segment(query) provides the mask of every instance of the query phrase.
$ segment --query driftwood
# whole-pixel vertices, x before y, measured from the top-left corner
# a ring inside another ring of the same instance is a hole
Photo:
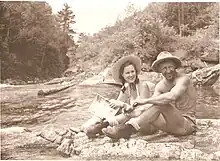
[[[72,83],[71,84],[60,87],[48,89],[43,90],[39,90],[38,92],[38,96],[44,96],[56,93],[64,90],[69,88],[70,87],[76,85]]]

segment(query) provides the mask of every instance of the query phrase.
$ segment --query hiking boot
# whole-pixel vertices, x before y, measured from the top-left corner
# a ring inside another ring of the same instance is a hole
[[[96,124],[92,125],[86,129],[86,135],[90,138],[95,138],[97,134],[98,134],[102,135],[103,133],[102,134],[102,129],[107,127],[109,124],[108,122],[104,120],[105,121],[97,122]]]
[[[132,134],[137,132],[135,128],[131,125],[127,124],[129,125],[125,124],[120,124],[120,125],[113,127],[111,127],[103,128],[102,131],[104,134],[105,135],[113,139],[121,139],[119,138],[129,139]]]

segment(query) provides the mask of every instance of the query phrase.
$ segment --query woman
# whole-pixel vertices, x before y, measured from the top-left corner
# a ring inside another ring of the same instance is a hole
[[[87,129],[86,132],[87,136],[92,137],[93,137],[98,133],[102,134],[101,130],[109,125],[112,126],[119,124],[123,124],[127,121],[129,120],[131,115],[126,115],[126,113],[130,113],[133,109],[130,105],[138,98],[148,98],[150,95],[150,91],[147,83],[139,80],[138,75],[140,74],[141,68],[141,62],[140,58],[136,56],[130,55],[131,56],[126,56],[122,58],[117,62],[114,65],[112,69],[112,74],[113,78],[117,83],[121,83],[122,87],[119,95],[116,101],[115,99],[110,100],[111,104],[109,105],[113,108],[120,108],[122,112],[118,115],[116,115],[114,119],[110,121],[103,121],[99,122],[92,126]],[[132,115],[137,115],[138,117],[142,111],[140,108],[139,110],[135,110]],[[146,128],[151,131],[151,127]],[[144,131],[148,133],[150,132],[146,131]]]

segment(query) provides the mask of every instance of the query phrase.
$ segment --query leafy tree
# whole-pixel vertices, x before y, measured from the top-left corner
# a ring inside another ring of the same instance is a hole
[[[151,63],[155,60],[156,56],[163,50],[172,51],[183,49],[189,53],[189,59],[193,59],[194,57],[199,56],[210,43],[205,43],[208,41],[200,40],[201,38],[213,35],[212,38],[217,38],[219,29],[219,6],[214,3],[183,3],[150,3],[143,11],[139,11],[121,20],[117,20],[114,26],[109,26],[104,28],[100,31],[92,36],[85,35],[81,35],[79,40],[80,44],[75,53],[77,60],[81,60],[89,66],[96,66],[100,67],[100,70],[113,63],[120,57],[131,54],[135,54],[141,57],[142,61],[145,65],[146,70],[150,70]],[[74,66],[74,62],[70,65]],[[90,71],[91,67],[87,70]],[[180,30],[182,36],[180,36]],[[195,36],[197,34],[200,36]]]
[[[52,13],[51,7],[47,3],[43,2],[5,2],[0,2],[0,12],[2,13],[0,16],[0,29],[1,33],[0,46],[3,46],[0,57],[2,64],[1,73],[2,75],[1,80],[8,79],[6,78],[29,80],[27,79],[41,78],[45,79],[48,78],[57,77],[61,75],[63,71],[67,68],[68,64],[68,57],[64,54],[66,54],[68,48],[74,44],[73,40],[69,37],[65,36],[68,35],[59,29],[59,23],[55,19],[55,17]],[[68,38],[69,41],[64,41]]]
[[[171,3],[166,3],[164,10],[165,10],[165,20],[169,26],[173,26],[176,31],[182,36],[186,36],[196,31],[196,29],[203,28],[206,26],[210,25],[210,21],[211,19],[206,9],[210,6],[211,6],[216,3],[206,2],[207,3],[198,2],[194,3],[190,2],[185,2],[173,3],[169,2]]]
[[[74,19],[75,19],[75,15],[73,13],[73,11],[72,11],[70,6],[66,3],[65,2],[64,7],[61,11],[58,12],[57,16],[57,20],[60,24],[61,28],[62,28],[63,32],[67,32],[69,34],[75,34],[76,32],[71,28],[71,24],[75,24],[76,23]]]

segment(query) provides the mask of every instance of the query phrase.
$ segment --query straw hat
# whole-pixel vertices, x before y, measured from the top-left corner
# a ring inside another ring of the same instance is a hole
[[[122,65],[128,61],[129,61],[133,64],[134,64],[137,71],[137,76],[140,73],[141,69],[141,59],[139,57],[132,55],[127,56],[123,57],[120,59],[113,65],[112,70],[112,75],[113,79],[117,82],[120,82],[121,84],[121,81],[119,77],[120,75],[120,69]]]
[[[152,67],[152,68],[154,71],[159,73],[158,68],[159,64],[164,61],[167,60],[171,60],[176,64],[176,68],[179,68],[181,66],[181,62],[179,58],[175,56],[174,56],[170,53],[166,51],[162,52],[158,55],[156,60],[153,62]]]

